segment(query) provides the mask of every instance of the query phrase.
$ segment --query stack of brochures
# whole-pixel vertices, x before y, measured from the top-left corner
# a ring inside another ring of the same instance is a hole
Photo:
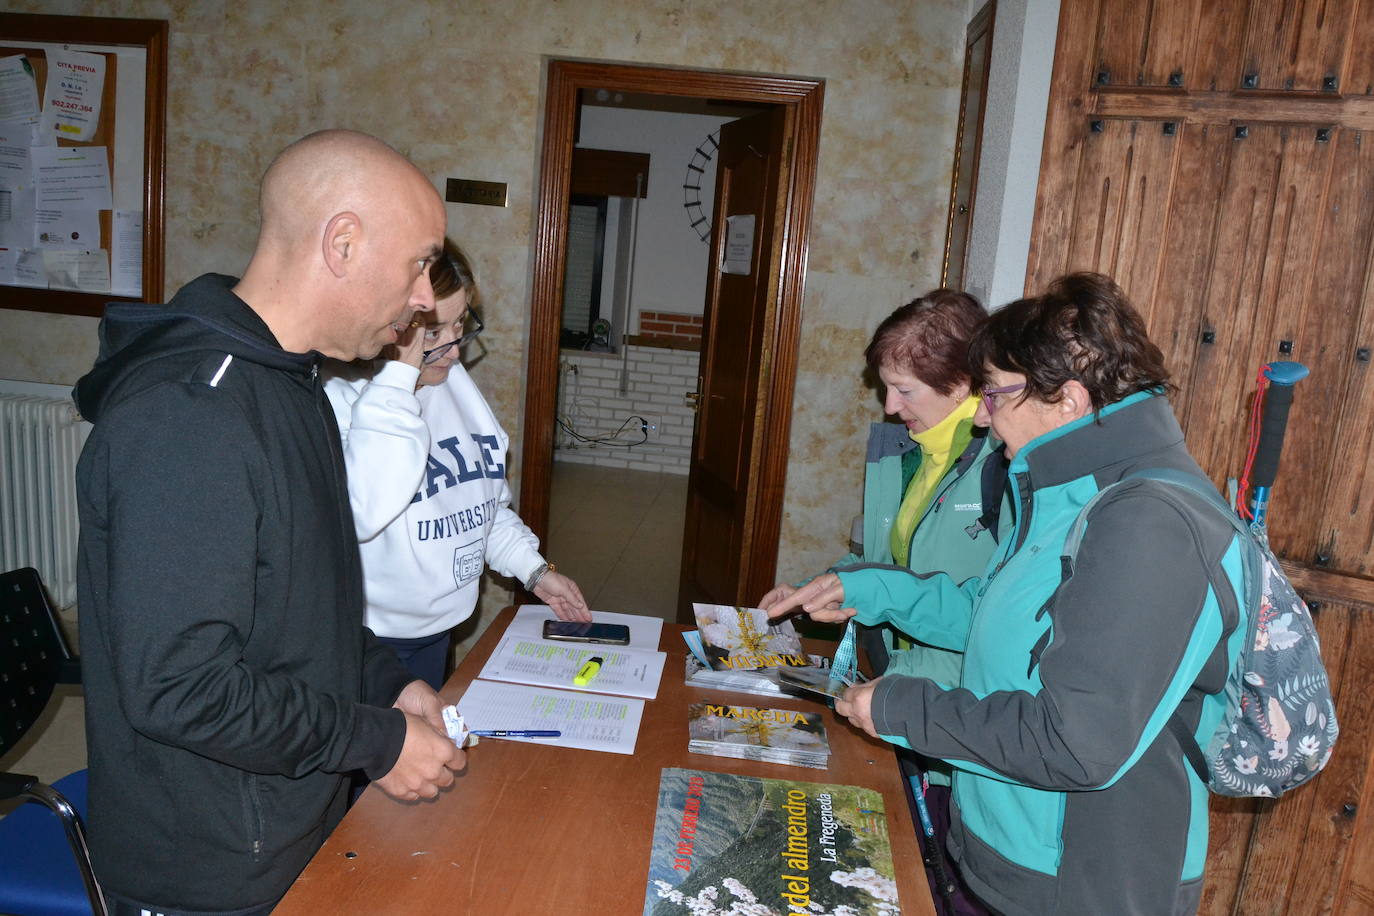
[[[825,769],[828,765],[830,751],[820,713],[722,704],[698,703],[689,706],[689,752]]]
[[[791,695],[782,689],[777,678],[777,669],[715,670],[707,667],[704,661],[690,650],[685,658],[685,683],[694,687],[732,691],[763,696],[786,696]],[[830,660],[818,655],[805,656],[812,666],[822,669],[828,668]],[[684,638],[697,637],[695,632],[684,633]]]
[[[788,667],[828,667],[828,659],[804,653],[798,635],[790,621],[771,622],[763,609],[707,604],[693,604],[698,630],[682,634],[690,650],[686,663],[686,683],[692,686],[729,690],[767,696],[787,696],[777,678],[777,669]]]

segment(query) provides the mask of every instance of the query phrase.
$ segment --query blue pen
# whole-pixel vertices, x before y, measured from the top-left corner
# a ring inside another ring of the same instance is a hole
[[[486,737],[541,738],[556,738],[561,737],[561,730],[543,730],[535,729],[531,730],[509,729],[490,730],[472,729],[471,734]]]

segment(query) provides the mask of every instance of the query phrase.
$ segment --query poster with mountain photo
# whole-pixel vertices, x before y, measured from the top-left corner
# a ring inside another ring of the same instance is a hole
[[[900,911],[883,799],[878,792],[860,787],[800,782],[666,767],[662,772],[643,916],[724,916],[741,912],[757,916],[898,916]]]

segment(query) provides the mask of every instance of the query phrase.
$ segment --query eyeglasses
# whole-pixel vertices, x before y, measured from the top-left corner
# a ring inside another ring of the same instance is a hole
[[[1027,383],[1023,382],[1018,384],[996,387],[984,387],[980,389],[983,402],[986,406],[989,416],[994,413],[999,397],[1006,394],[1011,394],[1021,391],[1027,387]]]
[[[428,365],[443,357],[453,348],[461,348],[478,336],[485,327],[479,315],[469,307],[463,322],[462,332],[459,337],[432,349],[423,351],[423,364]]]

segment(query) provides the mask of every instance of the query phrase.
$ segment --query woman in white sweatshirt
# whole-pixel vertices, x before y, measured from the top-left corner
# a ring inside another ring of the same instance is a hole
[[[538,552],[538,539],[510,508],[511,494],[506,480],[508,437],[459,360],[461,348],[481,331],[482,323],[471,307],[477,294],[471,264],[458,247],[448,240],[430,272],[437,306],[432,313],[420,315],[389,356],[375,363],[367,377],[344,373],[328,379],[324,387],[337,419],[344,446],[350,500],[360,546],[367,602],[366,623],[383,642],[391,645],[413,673],[437,689],[443,684],[452,628],[472,615],[485,565],[518,580],[564,619],[591,620],[591,615],[576,582],[556,571]]]

